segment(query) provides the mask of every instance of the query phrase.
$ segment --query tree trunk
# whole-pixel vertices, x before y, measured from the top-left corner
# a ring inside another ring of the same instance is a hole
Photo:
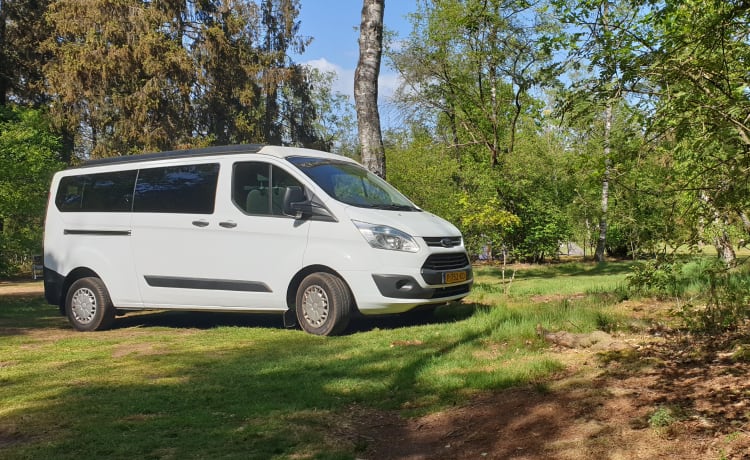
[[[701,191],[701,200],[708,205],[713,213],[714,223],[714,227],[711,231],[713,234],[713,244],[719,257],[729,266],[734,266],[736,263],[736,253],[726,230],[728,226],[728,220],[727,216],[716,208],[710,196],[705,191]]]
[[[378,81],[383,45],[383,26],[384,0],[363,0],[359,42],[359,59],[354,78],[354,94],[358,125],[358,135],[361,148],[361,159],[365,167],[382,178],[386,177],[386,167],[378,107]]]
[[[608,102],[605,113],[604,146],[604,171],[602,181],[601,210],[601,214],[599,222],[599,235],[596,248],[595,259],[598,263],[605,261],[606,238],[608,224],[607,219],[611,162],[611,133],[613,113],[612,108],[612,103]]]
[[[724,227],[714,238],[714,245],[720,258],[729,266],[734,266],[736,263],[736,253],[732,245],[729,237]]]

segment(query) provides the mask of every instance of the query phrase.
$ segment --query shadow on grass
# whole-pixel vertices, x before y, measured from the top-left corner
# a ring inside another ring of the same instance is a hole
[[[282,314],[268,314],[246,313],[147,310],[129,312],[117,317],[113,326],[114,331],[138,327],[161,327],[181,329],[197,329],[204,330],[219,327],[245,327],[250,328],[285,329]],[[53,327],[57,329],[70,329],[67,319],[61,315],[56,307],[48,304],[41,297],[0,297],[0,336],[19,334],[21,329],[26,328],[40,329]],[[381,329],[392,329],[455,321],[469,318],[479,306],[475,304],[453,303],[428,310],[423,310],[394,315],[365,316],[360,314],[354,314],[345,335]]]
[[[58,329],[65,328],[68,324],[64,317],[59,314],[59,310],[55,307],[48,304],[42,297],[36,296],[21,296],[14,295],[10,296],[0,296],[0,336],[7,335],[14,335],[14,332],[23,328],[36,328],[40,329],[49,328],[53,328]]]
[[[249,328],[212,328],[219,325],[240,326],[263,324],[257,315],[219,315],[160,313],[122,318],[119,330],[93,334],[76,334],[48,346],[65,349],[65,362],[42,362],[25,367],[20,377],[4,379],[7,394],[26,391],[33,381],[33,403],[4,411],[3,426],[11,426],[19,441],[10,445],[0,444],[0,457],[9,458],[288,458],[298,456],[309,458],[351,458],[356,448],[356,436],[337,423],[356,404],[376,411],[402,408],[407,402],[427,400],[426,406],[441,406],[461,399],[455,388],[445,387],[422,376],[438,357],[448,355],[463,345],[485,340],[494,326],[448,328],[436,336],[424,333],[418,346],[393,346],[394,333],[364,333],[341,337],[320,338],[296,331],[279,334],[272,330],[259,333]],[[189,336],[154,329],[146,334],[122,335],[127,325],[207,328]],[[464,306],[463,315],[472,315],[478,306]],[[457,321],[457,316],[446,315],[443,320]]]
[[[130,312],[116,319],[114,329],[121,329],[135,327],[159,327],[209,329],[217,327],[239,327],[285,329],[282,314],[273,314],[205,312],[144,311],[146,312]],[[393,315],[385,315],[367,316],[359,314],[354,314],[344,335],[381,329],[393,329],[448,322],[465,319],[471,316],[477,309],[477,305],[454,303],[449,305],[441,306],[434,310],[425,310]]]

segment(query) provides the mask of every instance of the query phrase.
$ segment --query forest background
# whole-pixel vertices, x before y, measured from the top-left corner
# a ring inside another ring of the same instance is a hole
[[[399,73],[402,84],[391,100],[403,121],[383,132],[388,179],[420,206],[459,225],[471,254],[508,261],[538,262],[557,257],[561,243],[574,241],[598,261],[608,257],[665,259],[677,248],[695,252],[705,245],[715,249],[723,268],[738,266],[736,249],[745,245],[750,230],[748,169],[750,165],[750,2],[743,0],[417,0],[408,38],[385,33],[385,64]],[[61,0],[0,0],[0,274],[7,276],[22,271],[39,252],[50,177],[55,171],[91,158],[235,143],[265,143],[319,148],[359,159],[353,104],[348,97],[331,89],[335,76],[295,62],[310,42],[299,19],[301,0]]]

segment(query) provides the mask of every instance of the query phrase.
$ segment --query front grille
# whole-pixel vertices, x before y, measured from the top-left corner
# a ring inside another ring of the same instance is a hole
[[[462,269],[469,265],[469,261],[467,255],[464,252],[460,253],[434,254],[428,257],[422,267],[423,270],[445,271]]]
[[[448,248],[458,246],[461,244],[461,237],[456,236],[454,237],[423,237],[426,244],[431,247],[443,247]]]

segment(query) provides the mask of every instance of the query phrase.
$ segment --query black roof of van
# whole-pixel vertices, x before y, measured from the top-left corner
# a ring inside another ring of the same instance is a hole
[[[165,159],[184,158],[243,153],[258,153],[266,144],[241,144],[237,145],[219,146],[204,148],[168,151],[130,155],[98,159],[86,161],[77,167],[84,167],[151,161]]]

